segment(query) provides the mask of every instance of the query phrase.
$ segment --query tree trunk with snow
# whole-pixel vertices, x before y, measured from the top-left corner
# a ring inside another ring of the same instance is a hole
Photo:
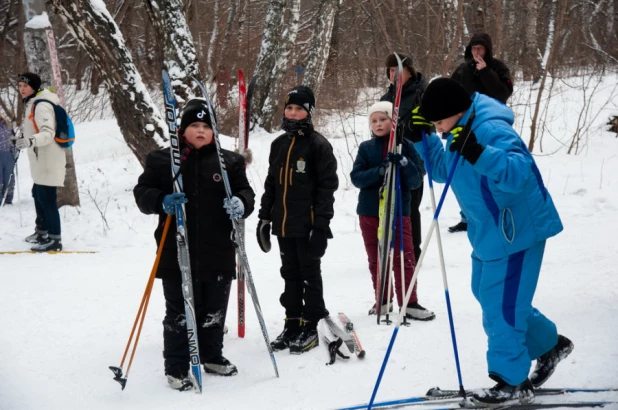
[[[183,9],[183,0],[145,0],[146,8],[155,29],[157,42],[163,46],[163,66],[168,72],[174,84],[174,92],[180,104],[196,95],[200,95],[199,89],[190,79],[190,75],[200,80],[200,74],[195,45]]]
[[[446,76],[449,72],[450,67],[455,55],[458,51],[459,47],[458,47],[461,43],[463,28],[463,0],[456,0],[453,6],[452,5],[454,11],[456,6],[456,19],[455,23],[456,29],[453,37],[449,39],[450,43],[449,51],[443,63],[442,70],[442,76]],[[452,17],[452,11],[450,14]]]
[[[144,167],[147,154],[152,151],[167,146],[167,126],[154,103],[135,66],[118,27],[101,1],[92,2],[88,0],[47,0],[55,12],[61,17],[77,40],[86,51],[93,63],[98,69],[108,90],[113,111],[126,143]]]
[[[44,83],[48,83],[55,86],[56,93],[60,96],[61,105],[65,105],[59,69],[58,67],[54,77],[52,69],[52,49],[55,53],[55,41],[53,31],[46,12],[44,0],[23,0],[23,6],[26,23],[24,30],[24,44],[29,70],[39,75]],[[75,165],[72,150],[68,148],[65,152],[66,158],[66,170],[64,186],[58,189],[57,202],[57,207],[68,206],[80,206],[79,192],[77,183]]]
[[[538,9],[537,0],[526,0],[522,5],[522,10],[524,14],[523,24],[524,23],[523,31],[525,38],[522,57],[523,79],[527,81],[539,82],[542,70],[541,63],[541,58],[537,42],[537,31]]]
[[[324,75],[330,50],[332,34],[335,18],[339,8],[340,0],[322,0],[320,4],[314,29],[310,48],[308,54],[308,59],[305,74],[303,80],[303,84],[311,88],[316,96],[317,99]]]
[[[283,71],[278,70],[283,57],[285,58],[287,64],[287,54],[283,56],[280,55],[281,51],[285,49],[285,42],[282,36],[282,32],[284,25],[285,8],[286,0],[269,0],[268,10],[266,16],[262,39],[261,49],[257,60],[255,73],[258,77],[258,82],[253,100],[253,110],[258,118],[258,123],[268,131],[272,131],[272,120],[276,106],[279,100],[279,95],[274,96],[272,89],[277,82],[281,82]],[[296,18],[296,28],[289,27],[286,33],[288,37],[293,33],[296,34],[298,26],[298,18]],[[294,4],[299,4],[299,0],[292,0]],[[278,88],[282,87],[279,83]]]

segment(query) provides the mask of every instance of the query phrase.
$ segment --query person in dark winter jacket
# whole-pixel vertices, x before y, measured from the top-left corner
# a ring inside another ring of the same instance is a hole
[[[189,352],[181,274],[178,263],[176,240],[176,224],[172,222],[164,244],[160,242],[167,214],[175,215],[176,205],[185,203],[187,231],[198,335],[200,359],[206,372],[227,376],[237,374],[237,368],[222,356],[224,326],[231,283],[235,275],[235,247],[231,237],[233,227],[231,217],[247,218],[254,209],[254,193],[246,177],[244,158],[239,154],[222,149],[233,197],[228,202],[213,135],[212,123],[205,100],[195,98],[188,101],[182,113],[179,131],[181,155],[180,173],[184,188],[182,193],[173,193],[170,150],[153,151],[148,155],[145,168],[134,190],[136,202],[142,213],[159,215],[159,223],[155,232],[156,243],[163,249],[156,277],[162,279],[166,310],[163,326],[165,372],[172,387],[182,391],[193,386],[188,378],[189,362]]]
[[[393,233],[395,248],[393,263],[397,297],[401,308],[416,265],[410,219],[410,209],[411,193],[422,184],[424,171],[421,160],[411,142],[403,139],[401,155],[388,152],[388,137],[391,131],[393,105],[389,102],[377,102],[369,110],[369,120],[372,138],[361,143],[350,175],[352,183],[360,189],[357,209],[374,289],[374,295],[380,292],[376,287],[378,259],[378,237],[380,189],[384,181],[386,169],[390,161],[400,168],[401,178],[403,244],[404,248],[404,271],[405,279],[402,283],[401,263],[399,249],[400,237],[398,223],[395,223],[396,228]],[[418,304],[417,285],[416,283],[406,309],[406,317],[415,320],[429,321],[435,318],[435,314]],[[381,314],[386,314],[392,304],[390,295],[383,294]],[[375,303],[369,314],[376,314]],[[387,282],[385,289],[390,288]]]
[[[465,50],[464,56],[465,60],[455,71],[451,78],[461,84],[470,96],[475,92],[487,95],[505,103],[511,95],[513,91],[513,84],[508,67],[501,61],[493,57],[492,39],[487,33],[478,33],[473,35]],[[467,230],[467,221],[464,213],[460,212],[461,218],[460,223],[448,228],[449,232],[453,233]]]
[[[471,288],[482,309],[482,322],[488,340],[487,359],[489,377],[498,383],[492,388],[473,393],[473,401],[482,406],[495,407],[516,402],[528,403],[534,400],[534,388],[543,385],[552,374],[558,363],[569,355],[574,346],[568,338],[558,334],[556,325],[532,305],[547,240],[561,232],[563,228],[558,212],[532,155],[513,127],[514,113],[501,102],[477,92],[470,97],[460,84],[450,78],[440,78],[430,83],[421,103],[420,112],[425,119],[433,123],[445,142],[433,133],[427,139],[427,156],[431,162],[432,176],[436,182],[445,183],[453,163],[457,161],[450,185],[459,204],[469,218],[468,238],[472,247],[471,262],[472,273]],[[415,144],[420,153],[424,150],[422,135],[423,127],[419,125],[415,137]],[[531,360],[536,360],[535,368],[530,374]]]
[[[312,116],[315,106],[315,99],[312,90],[305,86],[297,86],[290,91],[286,97],[282,129],[286,132],[275,139],[271,145],[268,174],[265,183],[265,191],[261,199],[257,232],[258,242],[264,252],[270,251],[270,232],[277,236],[282,264],[280,272],[286,286],[279,300],[285,309],[286,318],[284,330],[272,344],[274,350],[290,349],[290,353],[299,354],[311,349],[319,344],[317,329],[318,321],[329,314],[324,302],[321,269],[321,257],[325,254],[328,239],[332,237],[330,222],[333,216],[334,193],[338,187],[337,164],[332,147],[326,138],[313,129]]]
[[[13,174],[15,165],[15,157],[16,149],[10,142],[10,141],[14,134],[12,129],[1,114],[0,117],[0,205],[4,199],[4,205],[12,205],[15,182],[15,178]]]
[[[422,95],[427,86],[427,82],[424,76],[414,68],[412,57],[398,52],[398,54],[402,60],[403,69],[403,81],[402,92],[399,109],[398,128],[405,139],[409,139],[409,133],[411,125],[412,114],[412,110],[420,104]],[[416,261],[420,257],[421,249],[421,220],[419,208],[422,200],[423,192],[423,182],[419,187],[412,190],[411,194],[410,209],[410,217],[412,228],[412,234],[414,246],[414,253]],[[388,91],[381,97],[380,101],[387,101],[394,104],[396,96],[396,90],[394,82],[398,66],[397,59],[393,53],[386,58],[385,64],[387,77],[389,78],[390,84]]]

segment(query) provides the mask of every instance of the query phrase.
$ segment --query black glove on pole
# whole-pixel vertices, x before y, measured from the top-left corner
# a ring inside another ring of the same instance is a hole
[[[484,151],[484,147],[478,143],[477,139],[473,131],[466,124],[466,127],[457,126],[449,132],[454,136],[449,149],[452,152],[458,151],[461,155],[464,158],[473,165],[477,162],[478,159]]]

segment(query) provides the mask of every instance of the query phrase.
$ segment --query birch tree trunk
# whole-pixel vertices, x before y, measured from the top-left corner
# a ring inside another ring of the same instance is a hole
[[[66,108],[61,80],[59,66],[54,70],[56,75],[52,75],[52,56],[57,61],[57,56],[52,55],[55,50],[55,41],[53,31],[46,12],[44,0],[23,0],[23,6],[25,18],[24,39],[25,52],[30,70],[40,76],[44,83],[49,83],[54,86],[60,100],[61,105]],[[68,148],[65,152],[66,158],[66,170],[64,186],[57,189],[57,204],[58,208],[66,205],[71,206],[80,206],[80,201],[75,166],[72,150]]]
[[[150,96],[134,64],[129,51],[126,47],[121,33],[102,1],[92,2],[88,0],[46,0],[63,20],[79,43],[83,47],[98,70],[108,90],[113,111],[124,138],[128,146],[144,167],[148,152],[167,146],[168,137],[166,124]]]
[[[190,80],[190,76],[200,79],[199,65],[197,59],[197,54],[191,33],[184,13],[182,0],[145,0],[146,8],[155,29],[157,44],[161,44],[163,49],[163,65],[173,81],[174,92],[181,106],[187,100],[199,94],[199,88]]]
[[[300,0],[290,0],[290,14],[289,21],[285,23],[285,17],[281,15],[281,24],[285,29],[281,36],[282,40],[279,46],[279,50],[276,57],[270,86],[267,97],[265,101],[262,113],[262,117],[264,128],[269,131],[273,130],[274,117],[277,110],[282,89],[283,78],[288,66],[288,57],[295,44],[299,25],[300,11]]]
[[[537,0],[526,0],[523,5],[524,20],[524,25],[523,30],[525,38],[522,58],[523,78],[526,82],[531,80],[535,83],[539,81],[542,69],[541,64],[541,58],[537,42],[537,31],[538,9]]]
[[[290,21],[286,24],[284,11],[286,0],[270,0],[266,16],[261,48],[256,65],[255,75],[259,78],[253,102],[258,118],[258,123],[268,131],[272,131],[274,116],[280,96],[283,75],[287,67],[288,53],[295,41],[298,27],[300,0],[291,0]],[[283,26],[287,30],[282,33]]]
[[[442,71],[442,76],[447,76],[450,67],[456,53],[461,42],[463,27],[463,0],[455,0],[457,9],[456,26],[456,30],[455,34],[451,40],[448,54],[443,64]]]
[[[552,0],[549,27],[547,41],[547,45],[543,62],[544,66],[542,70],[542,75],[537,96],[533,117],[531,123],[531,133],[528,148],[531,153],[533,151],[536,138],[537,124],[538,122],[542,97],[546,81],[553,59],[555,53],[559,45],[561,38],[561,31],[568,0]],[[557,13],[558,4],[561,3],[560,11]]]
[[[310,87],[313,91],[317,99],[323,80],[330,50],[332,34],[335,18],[339,8],[340,0],[322,0],[319,8],[308,55],[308,59],[303,80],[303,85]]]
[[[213,29],[210,40],[208,45],[208,49],[206,61],[206,77],[209,83],[213,81],[216,74],[213,68],[213,63],[215,50],[219,35],[219,21],[220,15],[219,11],[220,7],[220,0],[214,0],[214,8],[212,17],[213,23]]]

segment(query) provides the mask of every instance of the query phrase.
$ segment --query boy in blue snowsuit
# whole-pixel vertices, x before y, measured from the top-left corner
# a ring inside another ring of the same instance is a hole
[[[475,393],[472,399],[481,405],[494,405],[513,402],[527,403],[534,400],[534,388],[543,384],[553,372],[558,362],[566,357],[573,349],[571,341],[557,333],[556,325],[531,305],[541,266],[546,240],[562,231],[563,227],[551,197],[543,183],[541,175],[531,154],[512,126],[514,119],[512,111],[501,102],[478,93],[469,96],[460,84],[451,79],[441,78],[430,83],[413,118],[413,141],[422,158],[428,157],[435,182],[445,183],[452,162],[460,154],[451,186],[461,208],[468,218],[468,237],[472,247],[472,292],[482,307],[484,329],[488,338],[487,358],[489,377],[497,382],[496,386]],[[446,146],[435,134],[427,136],[428,156],[424,155],[422,132],[429,133],[430,121],[446,140]],[[537,359],[536,368],[528,378],[531,361]]]

